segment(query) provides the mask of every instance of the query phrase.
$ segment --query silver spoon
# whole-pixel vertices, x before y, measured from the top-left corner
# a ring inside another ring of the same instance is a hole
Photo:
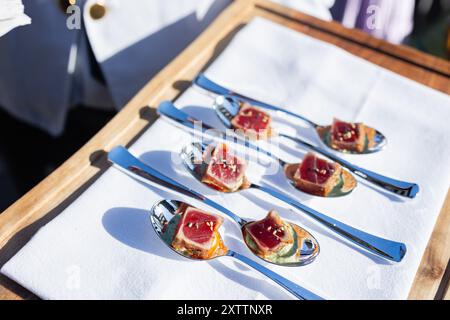
[[[127,171],[179,193],[190,197],[200,201],[228,216],[240,226],[242,232],[247,224],[251,222],[243,219],[226,208],[191,189],[183,185],[168,177],[142,162],[135,157],[124,147],[119,146],[112,149],[108,155],[109,160]],[[297,249],[299,253],[299,260],[295,262],[278,263],[270,260],[266,260],[260,256],[260,258],[270,263],[283,266],[294,267],[302,266],[313,262],[319,253],[320,249],[318,242],[308,231],[292,223],[291,225],[301,231],[301,246]],[[251,250],[247,243],[244,241],[249,248]]]
[[[419,186],[414,183],[405,182],[390,178],[368,170],[357,166],[327,151],[306,142],[301,142],[308,148],[319,153],[336,162],[348,169],[356,175],[388,191],[403,197],[414,198],[419,191]],[[218,139],[226,140],[230,138],[228,133],[215,128],[202,121],[198,120],[175,107],[171,101],[164,101],[158,108],[159,113],[192,130],[202,130],[202,132],[212,135]],[[271,153],[262,149],[262,148],[251,143],[245,139],[235,135],[234,137],[239,139],[246,147],[269,156],[280,164],[284,169],[289,164]]]
[[[323,126],[316,123],[305,117],[282,108],[256,100],[234,92],[215,83],[202,74],[200,74],[193,82],[200,87],[216,94],[236,99],[239,101],[246,102],[258,107],[286,114],[301,120],[312,127],[322,143],[327,147],[340,152],[358,154],[365,154],[374,153],[383,150],[387,144],[387,138],[379,131],[369,127],[366,127],[374,132],[373,141],[372,145],[367,145],[363,152],[359,152],[344,150],[338,148],[334,148],[330,140],[330,136],[331,126]]]
[[[154,230],[161,240],[172,250],[185,258],[196,261],[209,261],[223,257],[230,257],[234,258],[256,270],[264,275],[285,289],[299,299],[304,300],[323,300],[322,298],[308,290],[305,289],[285,278],[267,268],[240,254],[231,250],[227,250],[226,254],[219,256],[215,256],[207,260],[199,260],[192,257],[186,253],[175,250],[166,240],[164,236],[165,228],[175,216],[178,209],[183,203],[172,200],[162,200],[154,205],[151,210],[150,217],[151,223]]]
[[[244,182],[243,187],[235,192],[240,192],[247,189],[256,189],[266,193],[302,211],[331,230],[348,240],[369,251],[384,258],[395,261],[401,261],[406,251],[406,247],[404,244],[380,238],[349,226],[342,223],[314,210],[303,204],[271,188],[265,187],[251,182],[246,179],[246,182]],[[206,164],[199,161],[206,150],[207,146],[199,143],[193,143],[184,147],[180,155],[187,170],[193,177],[202,183],[202,179],[204,174]],[[206,184],[205,185],[217,191],[217,190]]]

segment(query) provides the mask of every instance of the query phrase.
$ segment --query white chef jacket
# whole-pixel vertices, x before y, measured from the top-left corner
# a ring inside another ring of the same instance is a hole
[[[83,24],[81,30],[70,30],[66,27],[67,15],[61,10],[58,0],[24,0],[25,11],[32,19],[32,25],[14,30],[0,39],[0,105],[16,117],[45,130],[53,135],[59,135],[63,130],[66,116],[70,107],[79,104],[100,107],[114,106],[118,111],[159,71],[195,39],[232,0],[103,0],[108,9],[106,16],[94,21],[89,12],[96,0],[78,0],[77,4],[82,6]],[[274,0],[327,20],[331,19],[328,8],[333,4],[333,0]],[[98,65],[103,81],[92,75],[93,64]],[[92,49],[90,55],[89,45]]]

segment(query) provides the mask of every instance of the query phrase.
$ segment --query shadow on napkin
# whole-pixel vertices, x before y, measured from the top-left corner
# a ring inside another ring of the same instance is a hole
[[[136,209],[134,208],[119,207],[108,210],[104,215],[102,219],[103,226],[110,235],[127,246],[168,259],[177,260],[183,260],[183,258],[174,253],[161,243],[161,240],[152,229],[149,216],[149,210]]]

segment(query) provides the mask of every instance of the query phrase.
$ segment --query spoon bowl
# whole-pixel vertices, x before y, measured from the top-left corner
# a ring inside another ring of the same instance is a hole
[[[364,150],[361,152],[352,151],[335,148],[331,142],[330,135],[331,137],[331,126],[321,126],[316,124],[312,124],[318,137],[320,142],[325,146],[339,152],[350,154],[368,154],[378,152],[384,149],[387,144],[387,138],[379,131],[373,128],[366,126],[368,132],[370,132],[370,143],[368,138],[366,138],[366,144]],[[241,109],[241,104],[245,102],[233,96],[218,96],[215,100],[213,106],[217,116],[228,128],[232,128],[232,119],[236,117]],[[291,138],[284,134],[278,134],[281,136],[287,138]],[[275,132],[272,128],[272,135]]]

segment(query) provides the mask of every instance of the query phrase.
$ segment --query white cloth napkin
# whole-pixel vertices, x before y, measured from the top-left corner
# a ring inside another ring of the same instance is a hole
[[[24,13],[24,7],[21,0],[0,0],[0,37],[4,35],[13,29],[20,26],[26,25],[31,23],[31,19],[26,15]]]
[[[251,164],[249,175],[251,180],[285,190],[310,206],[342,221],[377,235],[406,243],[408,251],[402,263],[390,263],[354,247],[303,215],[292,210],[284,204],[256,191],[223,196],[202,186],[186,173],[177,155],[183,145],[192,140],[190,134],[174,127],[165,120],[159,120],[132,146],[131,151],[144,161],[247,218],[261,219],[269,209],[276,208],[285,219],[301,224],[315,235],[321,246],[321,253],[315,262],[302,268],[288,269],[269,265],[272,269],[327,299],[406,299],[449,186],[450,178],[450,131],[447,123],[450,118],[450,97],[387,71],[349,54],[342,50],[257,17],[244,28],[207,71],[209,77],[242,93],[284,105],[321,123],[329,123],[335,115],[347,120],[363,121],[381,130],[389,139],[389,147],[381,153],[364,156],[345,156],[357,164],[390,176],[419,183],[422,190],[415,200],[401,199],[376,189],[362,181],[352,195],[343,198],[327,199],[311,197],[289,188],[280,172],[275,175],[265,174],[263,165]],[[208,263],[184,261],[161,244],[150,227],[148,211],[157,200],[164,198],[183,198],[133,179],[114,168],[110,168],[81,196],[62,213],[38,232],[28,244],[1,269],[4,274],[45,299],[93,298],[180,299],[281,299],[291,297],[277,286],[256,272],[225,258]],[[179,98],[176,104],[195,116],[202,116],[212,124],[220,125],[210,107],[213,99],[194,86]],[[222,231],[226,243],[232,248],[254,258],[239,240],[240,234],[237,226],[227,220]],[[294,161],[305,151],[285,142],[278,153],[287,160]],[[295,131],[282,119],[276,119],[281,129]],[[310,130],[297,122],[297,130],[311,137]],[[206,208],[195,201],[186,199],[190,203]]]

